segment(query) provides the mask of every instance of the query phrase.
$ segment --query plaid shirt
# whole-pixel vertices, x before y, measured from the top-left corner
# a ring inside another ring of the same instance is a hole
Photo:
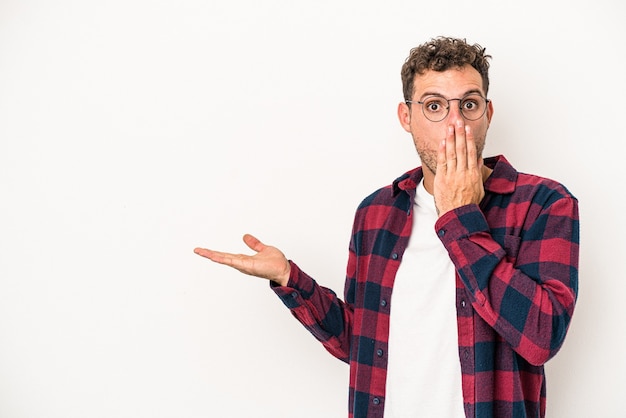
[[[485,196],[480,205],[470,204],[446,213],[436,221],[435,230],[456,268],[456,300],[459,352],[465,413],[467,417],[545,417],[546,393],[544,363],[557,353],[564,340],[573,312],[578,290],[579,221],[577,199],[562,185],[552,180],[517,172],[502,155],[484,160],[493,172],[485,183]],[[344,300],[339,299],[333,291],[319,285],[291,261],[291,276],[287,287],[271,286],[293,314],[332,354],[350,364],[349,418],[382,418],[384,409],[390,312],[394,279],[408,242],[413,220],[412,209],[417,185],[422,178],[422,169],[418,167],[397,179],[392,185],[379,189],[364,200],[357,209],[350,245]]]

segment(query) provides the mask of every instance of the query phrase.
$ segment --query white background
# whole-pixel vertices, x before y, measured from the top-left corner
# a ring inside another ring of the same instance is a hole
[[[490,94],[495,110],[485,155],[503,154],[520,170],[561,180],[581,201],[580,298],[563,350],[547,364],[549,418],[619,417],[626,383],[625,355],[624,191],[625,5],[618,0],[570,1],[420,1],[184,0],[36,1],[0,0],[0,418],[203,417],[342,418],[347,416],[348,367],[328,354],[289,313],[263,280],[242,275],[192,254],[195,246],[246,253],[241,237],[247,231],[280,248],[320,282],[342,295],[349,236],[354,210],[363,197],[419,163],[410,138],[396,120],[396,105],[402,98],[399,70],[411,47],[437,35],[458,36],[482,44],[493,57]]]

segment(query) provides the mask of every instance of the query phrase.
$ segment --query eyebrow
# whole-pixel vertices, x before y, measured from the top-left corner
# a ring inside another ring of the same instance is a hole
[[[441,97],[445,98],[449,100],[449,98],[447,98],[441,94],[436,92],[430,92],[426,91],[419,97],[420,101],[426,97],[433,96]],[[459,98],[463,98],[469,95],[473,94],[477,94],[483,97],[483,92],[479,89],[472,89],[467,91]]]

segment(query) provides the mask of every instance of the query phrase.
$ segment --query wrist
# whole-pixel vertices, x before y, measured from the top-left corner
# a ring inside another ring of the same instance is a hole
[[[288,262],[286,266],[285,271],[278,277],[272,280],[275,283],[280,286],[287,286],[289,282],[291,271],[291,266],[289,262]]]

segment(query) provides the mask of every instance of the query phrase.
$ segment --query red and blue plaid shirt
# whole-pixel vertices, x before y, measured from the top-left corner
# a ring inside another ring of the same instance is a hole
[[[546,386],[543,366],[562,346],[573,313],[578,290],[579,225],[577,199],[562,185],[552,180],[517,172],[502,155],[485,159],[485,164],[494,170],[485,183],[485,196],[480,205],[470,204],[446,213],[436,221],[435,230],[456,268],[456,300],[459,352],[465,413],[467,417],[545,417]],[[422,177],[422,169],[418,167],[397,179],[392,185],[379,189],[364,200],[357,209],[350,244],[344,300],[339,299],[332,290],[320,286],[292,262],[290,280],[286,287],[273,286],[274,290],[293,314],[332,354],[350,364],[349,418],[382,418],[384,409],[390,309],[393,303],[393,283],[412,229],[415,189]]]

